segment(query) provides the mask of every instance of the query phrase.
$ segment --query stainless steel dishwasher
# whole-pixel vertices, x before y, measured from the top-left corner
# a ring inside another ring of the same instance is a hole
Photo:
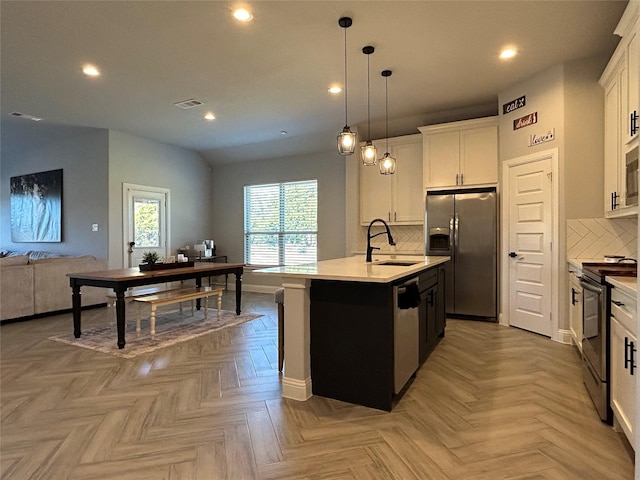
[[[418,285],[418,277],[394,287],[394,393],[398,394],[419,367],[419,312],[418,308],[420,301]]]

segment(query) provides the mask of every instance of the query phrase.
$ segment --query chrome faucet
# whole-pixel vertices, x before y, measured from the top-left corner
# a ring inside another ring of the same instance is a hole
[[[375,249],[381,249],[378,247],[372,247],[370,242],[372,238],[385,233],[387,234],[388,240],[389,245],[396,245],[391,234],[389,227],[383,219],[377,218],[370,222],[367,232],[367,245],[366,262],[371,263],[372,261],[372,251]],[[380,232],[371,236],[371,226],[376,222],[381,222],[385,226],[386,232]]]

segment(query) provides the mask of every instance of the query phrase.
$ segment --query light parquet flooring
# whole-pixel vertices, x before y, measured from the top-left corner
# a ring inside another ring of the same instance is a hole
[[[390,414],[316,396],[305,403],[282,399],[277,364],[277,314],[272,295],[243,293],[243,310],[264,313],[259,319],[132,359],[122,359],[48,340],[48,336],[73,328],[70,313],[0,327],[1,355],[1,403],[0,472],[3,479],[181,480],[322,479],[421,479],[633,479],[632,451],[614,430],[600,421],[582,384],[579,358],[573,347],[558,344],[537,335],[489,323],[448,320],[446,336],[419,371],[410,389]],[[112,312],[105,308],[83,312],[83,328],[108,322]],[[234,309],[233,292],[225,293],[223,308]]]

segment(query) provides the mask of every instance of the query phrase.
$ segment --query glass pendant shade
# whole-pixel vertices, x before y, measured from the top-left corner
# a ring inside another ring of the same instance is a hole
[[[379,170],[381,174],[386,175],[394,174],[396,167],[396,159],[387,152],[379,162]]]
[[[364,166],[375,166],[377,163],[377,148],[373,145],[371,141],[367,141],[361,148],[361,158]]]
[[[380,73],[385,79],[385,119],[386,141],[386,152],[379,163],[379,172],[383,175],[390,175],[395,173],[396,167],[396,159],[390,155],[388,148],[389,130],[388,126],[389,122],[388,117],[388,77],[392,75],[392,70],[385,70]]]
[[[348,126],[344,126],[343,130],[337,137],[337,145],[338,153],[343,156],[347,156],[354,153],[357,141],[356,140],[356,134],[352,132]]]

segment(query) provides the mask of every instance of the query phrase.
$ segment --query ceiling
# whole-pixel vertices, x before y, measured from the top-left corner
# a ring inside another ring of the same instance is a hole
[[[385,137],[385,83],[380,71],[391,68],[393,75],[388,79],[390,136],[417,132],[416,126],[497,113],[497,94],[546,69],[569,60],[595,55],[610,56],[619,38],[612,34],[627,1],[267,1],[245,2],[255,15],[252,22],[242,25],[231,17],[234,1],[0,1],[1,34],[1,125],[4,145],[7,135],[27,130],[45,135],[53,127],[90,127],[116,130],[195,150],[213,165],[334,150],[335,138],[344,125],[344,95],[331,96],[326,89],[344,81],[344,30],[337,24],[341,16],[353,17],[353,25],[347,31],[349,124],[359,130],[361,141],[367,133],[367,58],[360,49],[367,44],[376,47],[370,58],[371,139]],[[99,78],[85,78],[80,69],[87,62],[97,65],[103,73]],[[498,60],[498,52],[508,44],[517,47],[519,54],[509,61]],[[177,108],[173,103],[194,98],[206,104],[187,110]],[[44,118],[39,123],[10,115],[16,111]],[[210,110],[217,118],[209,123],[202,118]]]

